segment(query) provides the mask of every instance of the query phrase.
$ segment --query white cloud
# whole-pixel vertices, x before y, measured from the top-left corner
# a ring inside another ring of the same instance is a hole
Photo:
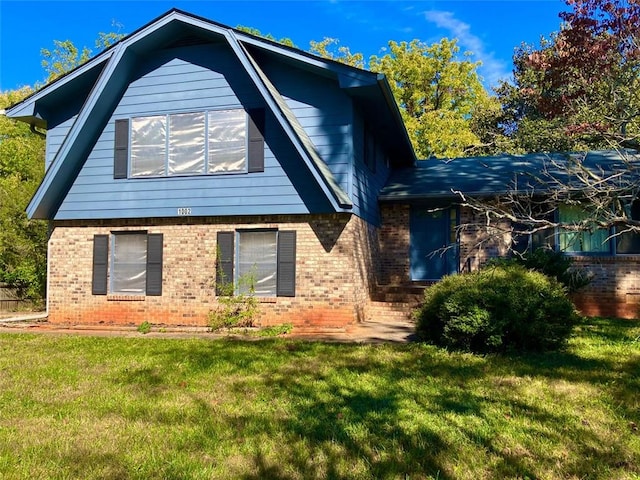
[[[452,37],[457,38],[462,50],[466,50],[471,51],[476,59],[482,62],[479,73],[484,77],[485,83],[490,86],[496,86],[500,80],[505,80],[511,76],[511,68],[502,61],[496,58],[493,52],[488,52],[482,40],[477,36],[472,33],[470,25],[457,19],[452,12],[446,11],[431,10],[424,12],[426,20],[434,24],[440,28],[449,31]]]

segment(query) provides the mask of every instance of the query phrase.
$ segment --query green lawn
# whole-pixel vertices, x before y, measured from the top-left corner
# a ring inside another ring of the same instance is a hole
[[[640,322],[591,320],[580,326],[566,353],[502,357],[452,353],[427,345],[373,346],[316,343],[288,340],[239,341],[202,339],[108,338],[22,334],[0,334],[0,478],[97,478],[247,478],[427,478],[450,479],[516,478],[640,479]]]

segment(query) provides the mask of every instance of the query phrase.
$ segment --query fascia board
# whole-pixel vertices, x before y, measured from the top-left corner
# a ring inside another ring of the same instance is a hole
[[[319,69],[327,70],[333,72],[337,77],[341,88],[352,88],[360,86],[369,86],[376,83],[376,74],[359,68],[344,64],[334,60],[324,58],[283,45],[278,44],[237,30],[232,30],[234,35],[240,43],[247,44]]]
[[[102,53],[87,62],[76,69],[60,77],[20,102],[10,107],[6,112],[7,117],[14,118],[22,118],[35,116],[37,102],[55,91],[71,82],[88,71],[96,67],[109,60],[114,50],[110,50]]]
[[[88,98],[81,109],[76,119],[47,171],[43,180],[30,202],[26,210],[29,218],[53,218],[53,214],[48,210],[44,211],[43,202],[52,196],[57,196],[61,192],[56,192],[55,187],[63,181],[70,181],[65,176],[66,171],[62,166],[69,161],[68,156],[100,99],[103,92],[126,50],[125,44],[120,44],[113,51],[108,63],[98,79]]]
[[[385,75],[380,72],[377,76],[377,81],[383,95],[388,106],[389,110],[393,117],[397,127],[402,136],[402,140],[405,144],[410,152],[411,156],[412,164],[416,166],[417,158],[404,122],[392,91],[387,79]]]

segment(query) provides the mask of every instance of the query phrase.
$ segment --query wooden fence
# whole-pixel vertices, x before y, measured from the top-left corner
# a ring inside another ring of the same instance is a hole
[[[16,290],[3,283],[0,283],[0,311],[13,311],[25,306],[29,303],[17,297]]]

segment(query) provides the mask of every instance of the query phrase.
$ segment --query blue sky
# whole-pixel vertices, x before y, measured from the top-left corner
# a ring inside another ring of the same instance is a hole
[[[480,72],[488,86],[511,73],[513,51],[521,42],[537,43],[542,36],[558,30],[561,23],[557,14],[567,8],[562,0],[432,0],[410,1],[355,0],[221,1],[202,0],[198,1],[126,0],[99,1],[73,0],[60,1],[0,0],[0,91],[9,90],[43,81],[45,77],[41,64],[40,49],[53,47],[53,40],[72,40],[77,47],[87,46],[93,49],[98,33],[115,31],[130,33],[174,7],[234,27],[241,25],[257,28],[264,34],[270,33],[277,38],[288,37],[301,49],[308,50],[310,41],[330,37],[337,38],[353,52],[362,52],[366,57],[383,54],[389,40],[399,41],[417,39],[430,44],[443,37],[458,38],[462,49],[474,52],[474,59],[484,62]]]

